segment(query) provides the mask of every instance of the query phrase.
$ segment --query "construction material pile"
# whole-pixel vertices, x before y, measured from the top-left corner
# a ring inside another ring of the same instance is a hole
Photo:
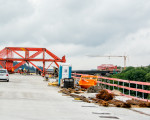
[[[96,93],[96,97],[97,99],[101,99],[107,101],[112,100],[114,96],[114,95],[110,93],[109,94],[107,90],[101,90],[97,95]]]
[[[140,107],[150,107],[150,102],[147,102],[139,100],[135,100],[131,99],[133,100],[128,100],[126,101],[132,105],[136,105]]]
[[[91,103],[91,101],[87,98],[85,96],[81,95],[73,94],[75,93],[79,93],[79,91],[77,91],[74,89],[70,88],[66,89],[67,88],[64,88],[58,92],[61,92],[65,94],[73,97],[74,98],[76,99],[74,100],[81,100],[85,102]]]
[[[101,90],[101,92],[100,90],[98,94],[96,94],[96,98],[91,99],[93,100],[93,102],[106,107],[111,106],[121,107],[125,108],[129,108],[132,106],[130,104],[122,101],[116,100],[114,100],[114,94],[110,93],[106,90]]]
[[[98,105],[107,106],[105,107],[109,106],[109,105],[108,101],[102,100],[103,99],[92,98],[93,103],[100,104]]]
[[[96,94],[96,98],[94,98],[92,99],[94,103],[98,103],[99,105],[106,106],[106,107],[109,106],[109,102],[108,101],[113,99],[114,95],[110,93],[109,94],[107,90],[101,90],[101,92],[100,90],[98,94]]]
[[[131,104],[129,103],[118,100],[111,100],[107,101],[95,98],[91,99],[93,100],[93,102],[106,107],[110,106],[113,107],[117,107],[130,108],[131,106]]]
[[[87,93],[97,93],[104,88],[101,86],[92,86],[87,89]]]
[[[117,101],[114,97],[114,94],[110,93],[106,90],[100,90],[98,94],[96,94],[96,97],[92,98],[94,97],[90,98],[91,97],[86,98],[86,97],[82,95],[77,95],[84,92],[85,90],[84,88],[82,92],[82,89],[74,89],[70,88],[66,89],[68,88],[64,88],[60,90],[59,92],[63,93],[69,96],[71,96],[76,100],[82,100],[84,102],[91,103],[95,103],[101,106],[105,106],[106,107],[110,106],[113,107],[117,107],[128,108],[135,107],[135,105],[138,107],[150,107],[150,102],[146,102],[138,100],[128,100],[125,102],[118,100]]]
[[[109,104],[112,104],[116,106],[117,107],[130,108],[131,108],[131,104],[127,102],[125,102],[118,100],[113,100],[109,101]]]

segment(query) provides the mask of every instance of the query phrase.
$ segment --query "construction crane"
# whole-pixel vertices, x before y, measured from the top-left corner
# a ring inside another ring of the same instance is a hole
[[[113,57],[123,57],[124,59],[124,69],[126,69],[126,62],[127,56],[106,56],[94,55],[88,55],[86,56],[93,57],[110,57],[108,58]]]

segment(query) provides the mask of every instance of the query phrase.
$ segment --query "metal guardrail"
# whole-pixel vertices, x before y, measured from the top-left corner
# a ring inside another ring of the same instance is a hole
[[[143,82],[128,80],[119,79],[115,78],[104,77],[102,76],[98,76],[99,80],[100,81],[97,81],[98,84],[102,84],[110,86],[109,87],[108,86],[109,90],[111,85],[112,86],[114,91],[115,87],[117,87],[119,91],[119,88],[122,88],[123,90],[122,96],[124,96],[139,100],[146,101],[150,102],[150,100],[144,98],[144,95],[145,93],[150,94],[150,90],[144,90],[144,86],[147,85],[145,86],[150,86],[150,83],[148,82]],[[72,73],[72,77],[75,78],[80,79],[81,74],[82,75],[84,75],[86,74],[82,74]],[[130,93],[130,91],[135,91],[136,93],[135,97],[134,95],[133,97]],[[139,98],[137,95],[139,94],[136,92],[141,92],[142,94],[142,98]],[[125,93],[125,89],[128,90],[129,90],[129,94],[127,96]],[[137,86],[138,85],[142,85],[142,89],[138,89]],[[136,88],[131,87],[131,84],[135,84],[135,86]],[[124,85],[124,83],[128,83],[129,85],[128,87]],[[119,84],[121,81],[123,85],[119,85]],[[117,85],[115,82],[113,81],[117,81]],[[111,80],[113,83],[110,83]]]

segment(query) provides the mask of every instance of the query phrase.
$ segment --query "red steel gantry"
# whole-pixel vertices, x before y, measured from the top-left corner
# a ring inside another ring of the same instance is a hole
[[[44,76],[45,74],[45,62],[51,62],[51,63],[46,70],[50,67],[52,63],[55,63],[57,67],[59,67],[58,62],[66,62],[65,56],[61,57],[63,58],[61,59],[51,52],[45,48],[33,48],[17,47],[6,47],[0,51],[0,64],[3,68],[8,70],[10,72],[14,72],[14,70],[18,68],[24,64],[26,63],[30,63],[31,64],[43,73]],[[42,70],[32,62],[34,61],[38,61],[43,62],[43,70]],[[46,59],[45,56],[46,52],[51,58],[52,59]],[[13,61],[20,61],[17,65],[13,66]],[[43,54],[43,57],[39,59],[40,58],[34,58],[41,54]],[[21,51],[25,52],[24,56],[23,56],[19,53],[17,52]],[[31,55],[29,54],[30,50],[32,52],[36,52]],[[14,57],[15,53],[18,57],[19,55],[19,58],[16,58]]]

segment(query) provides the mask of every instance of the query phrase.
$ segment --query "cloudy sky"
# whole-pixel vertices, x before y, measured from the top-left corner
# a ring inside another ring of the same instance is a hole
[[[96,57],[89,57],[86,55],[99,55],[103,56],[108,55],[128,55],[127,64],[129,66],[141,66],[149,65],[150,55],[150,0],[0,0],[0,49],[8,46],[21,47],[44,47],[48,49],[55,54],[60,57],[66,55],[67,62],[72,64],[73,69],[96,69],[97,66],[103,64],[110,64],[119,65],[123,66],[123,58],[118,58]]]

